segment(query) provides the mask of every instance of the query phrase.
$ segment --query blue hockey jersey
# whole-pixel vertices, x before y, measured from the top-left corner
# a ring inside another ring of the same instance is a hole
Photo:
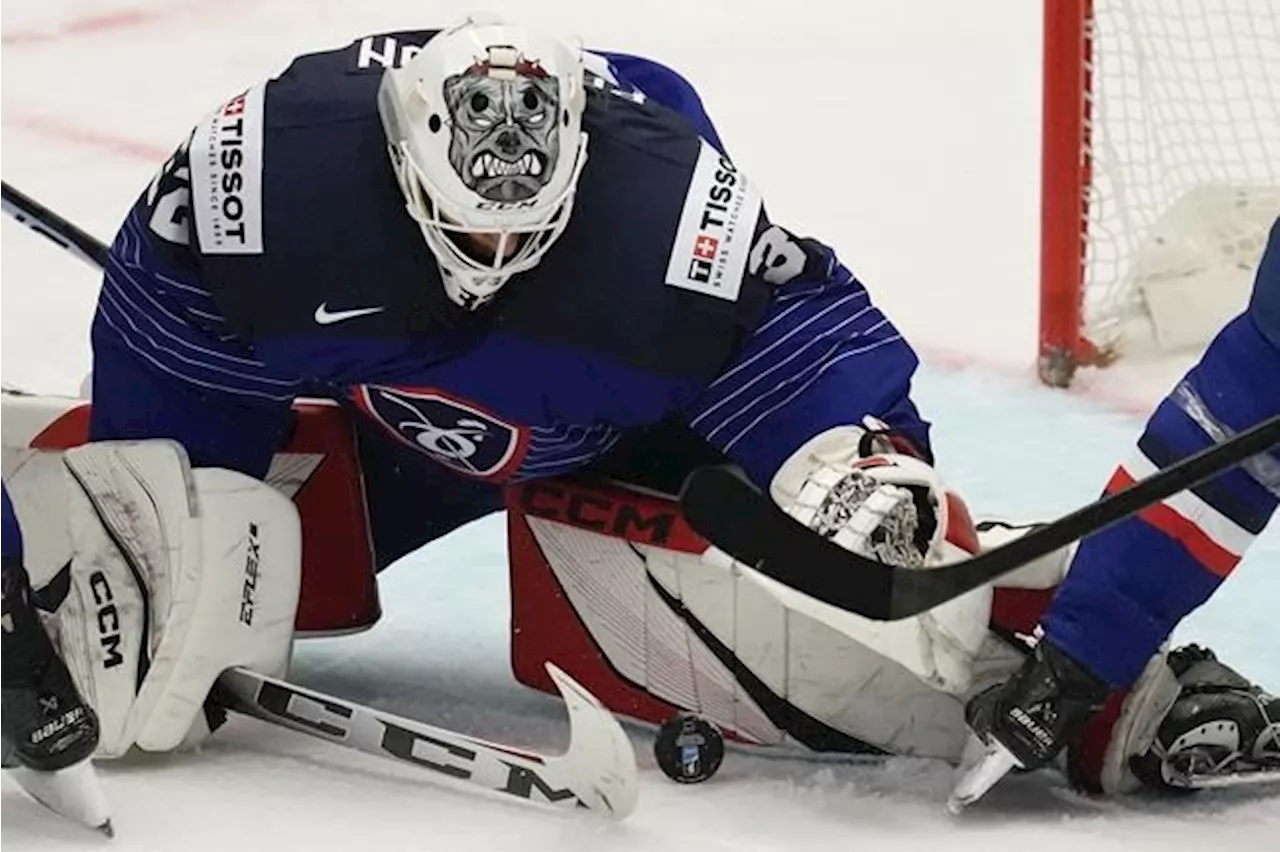
[[[804,440],[830,427],[877,415],[928,451],[928,428],[908,397],[917,357],[829,247],[794,235],[768,220],[758,188],[726,157],[693,89],[673,72],[645,60],[619,55],[589,80],[584,127],[590,138],[571,222],[538,267],[515,276],[491,305],[469,313],[447,301],[434,258],[406,209],[390,165],[375,100],[381,73],[432,37],[426,30],[370,36],[344,48],[297,58],[284,73],[232,98],[203,119],[134,205],[113,243],[92,331],[94,355],[91,439],[169,437],[184,443],[195,465],[224,466],[260,476],[289,433],[291,400],[299,396],[337,399],[402,443],[462,475],[500,483],[565,473],[599,458],[629,428],[675,418],[737,462],[761,485]]]
[[[1180,620],[1210,597],[1274,513],[1280,498],[1280,452],[1271,451],[1083,541],[1043,622],[1045,633],[1056,644],[1115,687],[1133,684],[1148,660]],[[1116,471],[1106,489],[1112,492],[1280,412],[1280,222],[1271,229],[1247,311],[1224,328],[1195,365],[1152,414],[1133,454]]]

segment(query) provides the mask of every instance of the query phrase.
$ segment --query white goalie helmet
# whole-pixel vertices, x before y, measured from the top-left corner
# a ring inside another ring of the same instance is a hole
[[[554,38],[492,19],[474,17],[434,36],[408,63],[385,72],[379,91],[378,105],[392,160],[410,215],[417,221],[436,258],[449,299],[471,310],[491,300],[511,275],[533,268],[563,232],[571,213],[578,180],[587,157],[587,134],[581,129],[585,97],[582,53]],[[484,234],[497,245],[490,258],[471,248],[466,234]]]

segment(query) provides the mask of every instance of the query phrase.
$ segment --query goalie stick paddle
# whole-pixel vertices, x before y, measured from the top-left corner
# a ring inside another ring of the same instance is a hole
[[[479,739],[341,699],[239,667],[226,670],[219,677],[213,693],[214,700],[233,711],[368,754],[400,761],[449,779],[526,800],[562,807],[586,808],[620,820],[632,813],[638,800],[638,778],[634,749],[617,720],[583,687],[549,662],[545,667],[560,692],[569,713],[571,736],[567,752],[559,757],[550,757]]]
[[[1276,415],[1229,439],[1186,458],[1122,490],[1106,496],[1002,546],[957,563],[924,570],[889,565],[849,551],[819,535],[785,513],[734,468],[726,466],[705,468],[692,472],[681,490],[680,505],[691,528],[729,555],[774,580],[822,602],[875,620],[892,621],[913,616],[946,602],[1090,534],[1100,530],[1178,492],[1190,488],[1280,443],[1280,415]]]

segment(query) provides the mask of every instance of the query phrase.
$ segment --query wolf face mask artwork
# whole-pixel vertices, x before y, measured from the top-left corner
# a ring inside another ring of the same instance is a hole
[[[450,164],[467,186],[489,202],[515,204],[535,196],[548,182],[559,154],[558,116],[560,111],[558,81],[537,63],[521,59],[509,67],[499,67],[490,62],[480,62],[444,81],[444,94],[451,118]]]

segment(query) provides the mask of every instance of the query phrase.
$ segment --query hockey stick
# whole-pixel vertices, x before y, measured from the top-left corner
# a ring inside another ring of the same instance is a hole
[[[81,260],[99,269],[104,268],[107,261],[108,249],[102,242],[4,181],[0,195],[3,212],[76,256]]]
[[[519,798],[553,805],[586,808],[621,820],[633,811],[638,799],[638,778],[634,749],[618,721],[590,692],[549,662],[546,667],[569,712],[571,735],[569,748],[562,756],[550,757],[478,739],[331,696],[242,668],[231,668],[220,675],[212,693],[215,702],[233,711],[368,754],[397,760],[454,780]],[[106,263],[108,249],[102,242],[4,182],[3,211],[100,270]]]
[[[778,506],[732,467],[703,468],[692,473],[683,486],[679,501],[685,518],[694,530],[734,558],[774,580],[825,603],[875,620],[892,621],[910,617],[950,600],[1071,543],[1100,530],[1178,492],[1190,488],[1280,443],[1280,415],[1276,415],[1233,437],[1182,460],[1118,492],[1108,495],[1009,543],[962,562],[927,570],[909,569],[885,564],[849,551],[820,536],[782,511]]]
[[[393,759],[462,782],[522,799],[558,806],[584,807],[620,820],[633,812],[639,795],[635,752],[617,720],[586,690],[554,665],[545,667],[560,692],[569,713],[571,737],[567,752],[559,757],[549,757],[482,740],[341,699],[242,668],[230,668],[219,677],[212,698],[230,710],[368,754]]]

